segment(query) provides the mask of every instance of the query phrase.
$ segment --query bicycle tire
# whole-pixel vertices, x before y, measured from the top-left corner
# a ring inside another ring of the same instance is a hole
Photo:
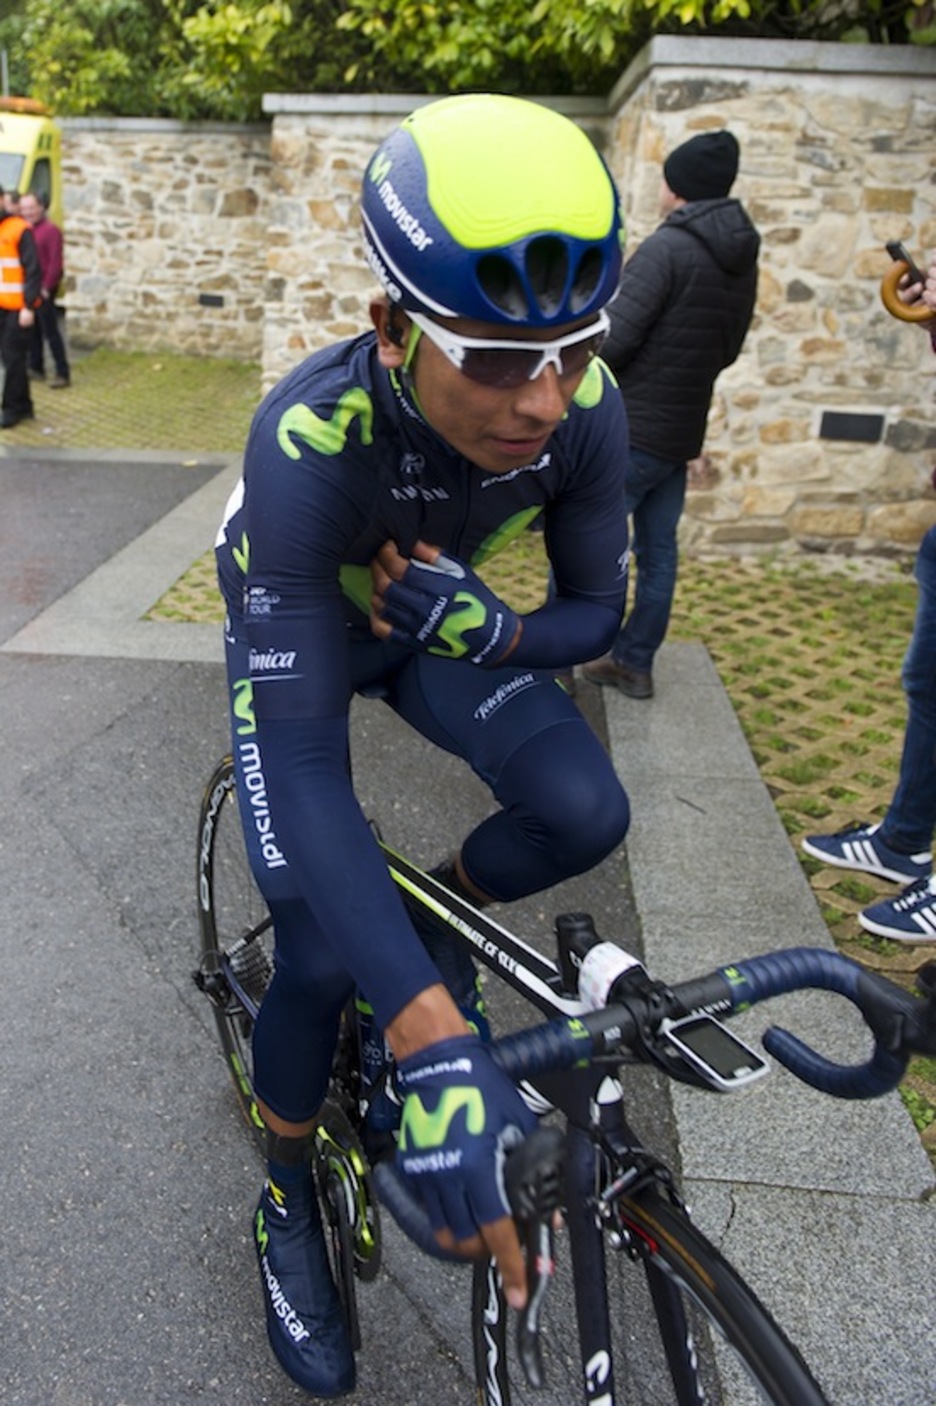
[[[218,764],[205,790],[200,811],[197,877],[201,943],[200,981],[210,992],[218,1031],[241,1112],[262,1155],[266,1157],[266,1129],[259,1115],[254,1091],[252,1038],[254,1017],[224,975],[232,968],[256,1012],[273,972],[273,929],[268,909],[253,877],[243,838],[232,757],[226,757]],[[381,1264],[382,1240],[378,1206],[365,1153],[344,1109],[353,1104],[357,1041],[352,1004],[340,1032],[332,1074],[331,1095],[322,1108],[312,1163],[319,1196],[328,1224],[333,1269],[353,1341],[361,1345],[354,1280],[373,1281]]]
[[[705,1402],[739,1406],[765,1402],[773,1406],[827,1406],[826,1399],[799,1354],[753,1292],[679,1207],[652,1186],[617,1202],[618,1224],[626,1232],[620,1249],[610,1248],[606,1234],[603,1290],[610,1309],[616,1387],[614,1399],[632,1406],[698,1406]],[[535,1391],[526,1385],[511,1338],[513,1331],[494,1264],[475,1266],[472,1305],[472,1327],[479,1406],[571,1406],[572,1402],[612,1401],[602,1390],[603,1362],[591,1359],[591,1377],[586,1390],[574,1320],[568,1249],[557,1251],[557,1284],[548,1290],[541,1344],[545,1359],[546,1388]],[[675,1293],[683,1307],[691,1332],[674,1343],[670,1319],[660,1319],[661,1301]],[[643,1264],[647,1275],[635,1273],[635,1259]],[[558,1286],[559,1300],[549,1308]]]
[[[208,990],[223,1051],[240,1110],[260,1150],[265,1154],[266,1134],[255,1100],[251,1041],[254,1018],[225,978],[225,969],[233,970],[249,998],[259,1007],[272,974],[273,922],[252,874],[243,837],[232,758],[228,755],[217,765],[205,789],[199,815],[197,870],[197,891],[201,944],[200,983]]]

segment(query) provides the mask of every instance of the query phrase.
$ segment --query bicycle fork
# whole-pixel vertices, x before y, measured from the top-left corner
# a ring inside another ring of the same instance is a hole
[[[675,1196],[668,1168],[643,1147],[625,1120],[623,1093],[618,1077],[608,1075],[591,1094],[588,1127],[568,1123],[566,1158],[567,1217],[585,1393],[589,1406],[616,1406],[618,1399],[607,1270],[609,1254],[622,1253],[643,1263],[666,1358],[679,1403],[703,1403],[706,1396],[699,1380],[697,1353],[680,1288],[660,1264],[640,1224],[628,1217],[628,1198],[653,1185],[667,1196]]]

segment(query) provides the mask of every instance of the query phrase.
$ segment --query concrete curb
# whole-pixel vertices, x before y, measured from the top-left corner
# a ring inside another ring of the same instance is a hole
[[[223,658],[221,632],[217,625],[143,620],[142,616],[213,543],[225,504],[241,470],[239,457],[217,458],[224,467],[212,479],[24,627],[0,648],[9,653],[61,654],[190,662],[221,662]],[[142,456],[125,455],[122,462]],[[169,456],[153,456],[164,463]]]
[[[750,1280],[800,1348],[833,1401],[846,1406],[914,1406],[936,1399],[936,1338],[932,1330],[932,1239],[936,1226],[933,1170],[897,1093],[871,1102],[843,1102],[815,1093],[778,1068],[769,1079],[738,1095],[719,1098],[674,1085],[673,1103],[685,1187],[699,1223]],[[774,947],[834,946],[708,653],[700,644],[665,645],[655,669],[656,697],[648,704],[604,689],[612,756],[631,798],[634,819],[627,845],[629,868],[650,971],[674,981]],[[829,1056],[847,1064],[866,1057],[870,1044],[862,1023],[843,999],[805,992],[782,999],[732,1022],[739,1034],[756,1044],[767,1023],[785,1024]]]

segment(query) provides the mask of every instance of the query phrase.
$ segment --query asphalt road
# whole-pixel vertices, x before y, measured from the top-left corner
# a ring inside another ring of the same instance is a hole
[[[216,474],[217,465],[62,456],[49,462],[12,456],[0,460],[0,725],[6,762],[2,770],[0,1060],[0,1194],[5,1211],[0,1276],[0,1401],[5,1406],[169,1406],[206,1401],[241,1406],[308,1400],[280,1372],[267,1348],[249,1227],[263,1169],[235,1110],[209,1009],[189,979],[198,952],[193,881],[196,820],[201,786],[227,742],[221,652],[183,647],[181,659],[165,658],[167,630],[136,631],[132,657],[121,657],[123,634],[107,646],[107,604],[96,605],[96,572],[139,544]],[[365,1340],[355,1401],[367,1406],[472,1402],[466,1271],[428,1263],[390,1228],[382,1275],[361,1293]],[[434,861],[488,810],[487,793],[464,769],[403,730],[378,703],[355,712],[356,778],[366,809],[417,860]],[[615,856],[589,881],[520,908],[518,929],[531,938],[559,908],[593,905],[609,914],[629,903],[623,856]],[[37,645],[29,630],[64,610],[53,646]],[[159,552],[151,548],[155,599],[161,590]]]

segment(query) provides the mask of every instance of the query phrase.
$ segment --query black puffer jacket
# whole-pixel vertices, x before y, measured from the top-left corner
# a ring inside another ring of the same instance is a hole
[[[691,202],[671,213],[625,264],[620,291],[610,308],[611,332],[602,355],[619,380],[629,419],[633,446],[672,460],[688,460],[700,454],[715,378],[738,357],[752,316],[756,294],[759,235],[739,201],[727,198]]]

